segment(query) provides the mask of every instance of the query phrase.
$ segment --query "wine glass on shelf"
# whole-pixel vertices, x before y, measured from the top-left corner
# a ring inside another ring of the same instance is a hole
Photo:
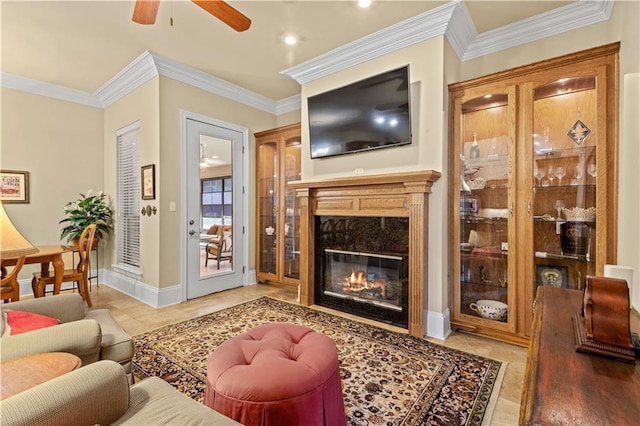
[[[596,180],[597,171],[595,163],[590,163],[588,166],[587,171],[589,175],[593,177],[594,181]]]
[[[538,181],[538,186],[541,186],[542,182],[542,180],[545,176],[546,173],[544,169],[539,167],[535,169],[535,177]]]
[[[547,174],[551,187],[553,184],[553,182],[556,176],[555,177],[554,166],[549,164]]]
[[[581,164],[577,164],[574,169],[574,175],[576,179],[576,184],[579,184],[581,179],[583,175],[583,168]]]
[[[556,177],[558,177],[559,181],[558,185],[562,185],[562,180],[566,174],[566,170],[564,166],[558,166],[557,168],[556,166],[555,173]]]

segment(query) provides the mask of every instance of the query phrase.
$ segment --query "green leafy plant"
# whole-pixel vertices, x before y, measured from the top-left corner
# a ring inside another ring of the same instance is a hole
[[[65,205],[64,210],[66,217],[58,223],[65,225],[61,233],[61,239],[65,238],[70,242],[79,238],[85,228],[89,225],[95,223],[96,227],[95,237],[101,239],[109,235],[113,227],[113,211],[110,206],[109,200],[106,195],[101,192],[93,194],[89,190],[86,195],[80,194],[80,198],[74,201],[69,202]]]

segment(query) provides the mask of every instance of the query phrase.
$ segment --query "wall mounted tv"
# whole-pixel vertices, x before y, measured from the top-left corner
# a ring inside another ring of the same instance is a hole
[[[409,65],[326,92],[308,98],[308,110],[311,158],[313,159],[408,144],[411,142]]]

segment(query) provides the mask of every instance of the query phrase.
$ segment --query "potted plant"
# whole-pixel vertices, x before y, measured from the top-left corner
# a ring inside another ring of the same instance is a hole
[[[87,226],[94,223],[96,224],[95,239],[99,240],[108,235],[111,231],[113,227],[113,213],[107,196],[101,192],[94,194],[89,191],[86,195],[80,194],[80,198],[65,205],[64,210],[66,217],[58,223],[65,225],[61,233],[61,239],[66,238],[68,242],[77,241],[84,230]]]

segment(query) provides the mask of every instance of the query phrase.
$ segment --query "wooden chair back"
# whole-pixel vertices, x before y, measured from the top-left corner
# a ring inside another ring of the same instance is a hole
[[[76,270],[77,273],[82,274],[84,280],[88,280],[89,264],[89,259],[90,253],[94,243],[94,239],[96,228],[96,224],[89,224],[85,229],[81,235],[78,242],[77,250],[79,255],[79,261]]]
[[[6,302],[10,302],[19,301],[20,297],[20,290],[19,283],[17,279],[18,274],[25,262],[25,257],[20,257],[10,273],[7,274],[1,278],[0,293],[0,299]],[[3,276],[5,273],[5,269],[3,266],[2,270]]]

